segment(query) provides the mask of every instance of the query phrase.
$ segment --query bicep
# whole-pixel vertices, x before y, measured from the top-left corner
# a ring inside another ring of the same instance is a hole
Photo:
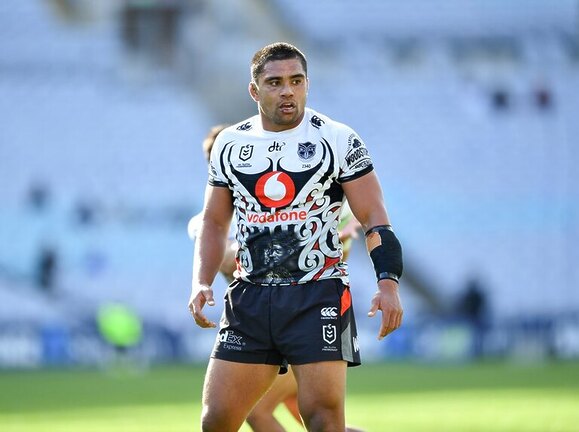
[[[360,223],[365,231],[377,225],[388,225],[390,224],[384,202],[382,190],[376,173],[373,171],[365,175],[354,180],[342,183],[343,189],[353,214]]]
[[[228,233],[233,211],[233,204],[231,191],[225,187],[219,187],[208,185],[205,192],[205,198],[203,214],[203,224],[209,224],[223,232]]]

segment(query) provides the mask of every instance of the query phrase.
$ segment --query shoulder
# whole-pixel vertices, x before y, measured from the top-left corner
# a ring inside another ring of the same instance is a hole
[[[237,136],[241,135],[245,135],[253,133],[258,128],[259,122],[259,118],[258,114],[230,126],[223,131],[230,135]]]
[[[255,128],[257,116],[252,117],[229,126],[223,129],[217,136],[214,143],[214,148],[217,153],[215,154],[221,154],[221,152],[227,145],[227,144],[241,140],[251,135]]]
[[[351,134],[355,133],[351,127],[324,114],[318,112],[310,108],[306,108],[305,114],[310,127],[319,130],[323,134],[334,134],[342,136],[348,136]]]

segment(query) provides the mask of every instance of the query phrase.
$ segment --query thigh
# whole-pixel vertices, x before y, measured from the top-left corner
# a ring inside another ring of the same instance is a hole
[[[346,375],[347,363],[343,361],[327,361],[300,365],[292,365],[298,386],[298,401],[301,414],[307,426],[313,430],[317,430],[324,424],[324,430],[345,430],[345,406]]]
[[[285,401],[289,397],[297,395],[297,384],[291,368],[290,368],[286,374],[280,375],[278,374],[273,384],[264,396],[259,402],[256,408],[263,408],[272,411],[281,403]]]
[[[222,431],[237,430],[256,403],[272,384],[279,371],[279,366],[238,363],[211,358],[208,366],[203,389],[203,408],[202,421],[208,430],[218,430]]]

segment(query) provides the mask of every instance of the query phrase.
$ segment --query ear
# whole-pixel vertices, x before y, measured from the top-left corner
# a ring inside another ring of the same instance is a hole
[[[249,83],[248,90],[250,94],[250,95],[255,102],[259,102],[259,97],[257,85],[256,85],[253,81]]]

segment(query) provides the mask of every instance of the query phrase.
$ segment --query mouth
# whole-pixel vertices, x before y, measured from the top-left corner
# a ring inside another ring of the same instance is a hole
[[[287,102],[279,105],[279,108],[282,113],[292,113],[295,109],[295,104],[291,102]]]

